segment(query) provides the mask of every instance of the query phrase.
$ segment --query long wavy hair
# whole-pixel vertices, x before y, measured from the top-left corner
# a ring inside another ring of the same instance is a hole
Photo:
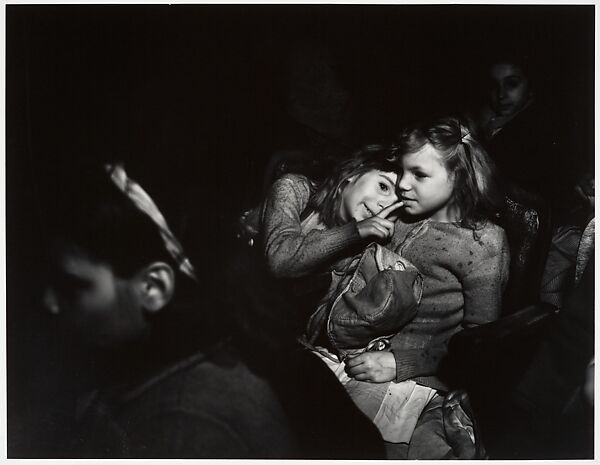
[[[400,173],[400,166],[396,152],[392,145],[368,145],[353,154],[348,158],[340,162],[334,167],[331,175],[315,187],[314,191],[310,198],[305,212],[317,212],[322,222],[328,227],[341,226],[343,222],[339,215],[344,187],[350,182],[350,178],[357,176],[359,177],[373,170]]]
[[[431,123],[417,124],[404,130],[399,137],[396,147],[396,153],[398,157],[417,152],[428,143],[439,152],[446,169],[452,177],[454,186],[450,204],[458,210],[460,215],[459,225],[476,230],[487,220],[494,220],[496,213],[500,210],[502,203],[502,197],[497,185],[495,173],[495,165],[485,150],[472,135],[468,126],[456,117],[444,117]]]

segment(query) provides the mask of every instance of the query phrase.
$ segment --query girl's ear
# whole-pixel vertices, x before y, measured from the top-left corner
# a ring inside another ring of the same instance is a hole
[[[138,289],[142,305],[145,310],[151,313],[157,312],[164,308],[173,298],[175,290],[175,275],[174,271],[170,265],[164,262],[155,262],[143,268],[139,273],[137,277]]]

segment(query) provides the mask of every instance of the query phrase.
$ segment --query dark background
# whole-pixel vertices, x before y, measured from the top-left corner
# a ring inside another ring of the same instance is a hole
[[[147,183],[194,217],[186,233],[193,257],[211,264],[227,241],[232,222],[241,209],[254,205],[261,196],[262,174],[269,156],[277,150],[323,145],[344,149],[393,137],[405,122],[438,113],[463,111],[475,100],[482,82],[479,67],[498,49],[510,48],[531,57],[537,76],[536,94],[551,115],[560,119],[571,148],[564,161],[586,168],[593,167],[594,136],[594,6],[435,6],[199,5],[115,6],[7,5],[6,14],[6,162],[8,437],[9,457],[47,456],[58,453],[68,416],[70,396],[87,383],[85,371],[73,370],[71,363],[77,357],[54,332],[54,324],[39,305],[44,228],[40,218],[46,191],[77,160],[124,160],[132,176]]]

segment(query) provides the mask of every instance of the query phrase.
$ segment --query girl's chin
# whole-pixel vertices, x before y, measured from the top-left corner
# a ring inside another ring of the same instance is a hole
[[[402,211],[401,215],[406,218],[409,218],[417,220],[427,217],[428,213],[423,211],[418,208],[412,207],[411,209],[410,205],[408,208],[403,208]]]

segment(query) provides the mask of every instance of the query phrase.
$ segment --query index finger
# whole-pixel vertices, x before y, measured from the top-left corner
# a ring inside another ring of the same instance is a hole
[[[380,217],[385,219],[390,213],[403,206],[404,205],[404,201],[399,201],[395,203],[386,207],[379,212],[376,216]]]

